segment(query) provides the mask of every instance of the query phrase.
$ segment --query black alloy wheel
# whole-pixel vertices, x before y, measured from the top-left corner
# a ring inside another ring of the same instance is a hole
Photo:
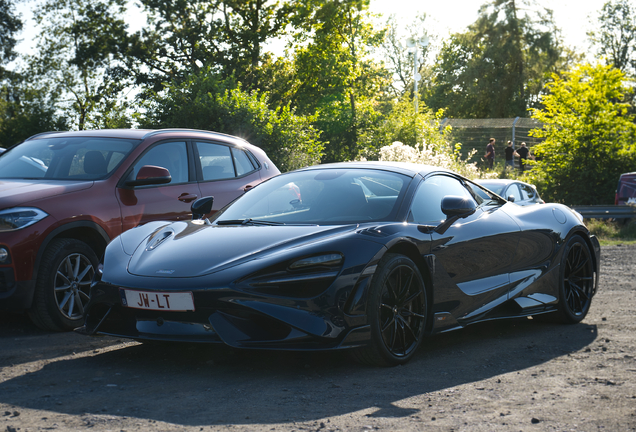
[[[419,270],[413,261],[406,256],[395,254],[388,254],[381,260],[371,283],[368,310],[369,323],[371,327],[371,345],[353,352],[355,359],[364,363],[380,366],[392,366],[406,363],[410,360],[421,343],[425,330],[427,318],[427,299],[425,285]]]
[[[577,323],[583,320],[589,311],[594,290],[594,268],[591,254],[589,248],[583,239],[578,236],[574,236],[567,242],[561,264],[560,311],[561,318],[564,322],[571,323]]]

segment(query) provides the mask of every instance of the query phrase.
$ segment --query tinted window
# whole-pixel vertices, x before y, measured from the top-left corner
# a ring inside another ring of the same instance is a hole
[[[255,168],[245,152],[239,149],[233,148],[232,151],[237,176],[241,176],[246,174],[254,170]]]
[[[199,158],[202,170],[203,180],[216,180],[232,178],[236,177],[231,151],[230,147],[217,144],[196,142]]]
[[[532,187],[525,185],[520,184],[519,186],[520,186],[524,200],[531,199],[535,198],[535,193]]]
[[[153,147],[148,151],[135,163],[131,177],[134,180],[140,168],[146,165],[158,166],[168,169],[172,178],[170,184],[185,183],[189,178],[188,173],[187,152],[185,142],[170,142],[159,144]]]
[[[28,178],[60,180],[94,180],[103,178],[112,173],[122,161],[139,142],[138,140],[75,137],[66,138],[37,139],[20,144],[0,158],[0,178]]]
[[[513,196],[515,201],[520,201],[522,200],[522,196],[518,186],[515,182],[515,184],[511,184],[507,189],[505,193],[506,195],[504,198],[508,199],[511,196]]]
[[[446,219],[446,215],[442,212],[441,207],[442,200],[446,196],[457,196],[466,198],[474,201],[472,196],[460,181],[454,178],[448,176],[440,175],[431,177],[422,183],[418,188],[413,199],[409,215],[409,221],[425,225],[437,225]]]
[[[312,223],[329,224],[363,222],[389,220],[395,216],[399,203],[410,178],[405,176],[380,170],[360,169],[326,169],[297,172],[279,176],[269,180],[243,196],[218,216],[216,221],[254,219],[290,224],[297,223]]]

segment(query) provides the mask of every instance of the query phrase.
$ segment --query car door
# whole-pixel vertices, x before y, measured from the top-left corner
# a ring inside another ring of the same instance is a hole
[[[117,195],[121,209],[123,229],[126,230],[147,222],[157,220],[186,220],[191,218],[190,204],[200,196],[199,188],[189,162],[187,142],[183,141],[160,142],[149,148],[135,163],[118,186]],[[134,180],[141,167],[147,165],[158,166],[168,169],[172,180],[166,184],[129,187],[125,185],[125,180]]]
[[[194,143],[195,157],[199,181],[199,188],[202,196],[214,196],[212,213],[216,212],[254,186],[260,183],[261,179],[256,159],[245,150],[231,145],[213,142],[198,141]]]
[[[502,204],[496,201],[485,201],[467,188],[462,179],[446,174],[429,176],[418,187],[411,206],[410,221],[436,228],[431,230],[432,241],[431,252],[435,257],[435,271],[433,276],[435,311],[450,312],[458,322],[480,320],[493,308],[507,300],[509,285],[509,270],[516,251],[518,240],[519,227],[508,215],[501,210]],[[473,201],[477,209],[474,213],[450,223],[441,209],[442,199],[447,196],[458,196]]]

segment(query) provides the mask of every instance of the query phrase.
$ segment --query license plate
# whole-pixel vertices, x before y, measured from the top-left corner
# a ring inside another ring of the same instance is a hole
[[[156,292],[140,291],[120,288],[120,294],[123,306],[139,309],[159,311],[193,311],[195,310],[192,292]]]

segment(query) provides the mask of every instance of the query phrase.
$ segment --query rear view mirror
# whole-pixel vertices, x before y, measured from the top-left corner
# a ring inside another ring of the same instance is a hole
[[[507,197],[507,200],[510,202],[515,202],[515,196],[513,195],[511,195]]]
[[[192,220],[199,220],[204,219],[205,215],[211,213],[212,209],[214,197],[203,197],[198,199],[192,203],[191,207],[192,215]]]
[[[449,218],[454,217],[465,217],[475,212],[476,208],[476,203],[472,200],[467,198],[456,196],[447,196],[442,199],[441,208],[442,212]]]
[[[125,183],[128,186],[138,186],[151,185],[166,184],[171,182],[171,176],[169,170],[162,167],[150,165],[145,165],[140,168],[135,180],[130,180]]]

